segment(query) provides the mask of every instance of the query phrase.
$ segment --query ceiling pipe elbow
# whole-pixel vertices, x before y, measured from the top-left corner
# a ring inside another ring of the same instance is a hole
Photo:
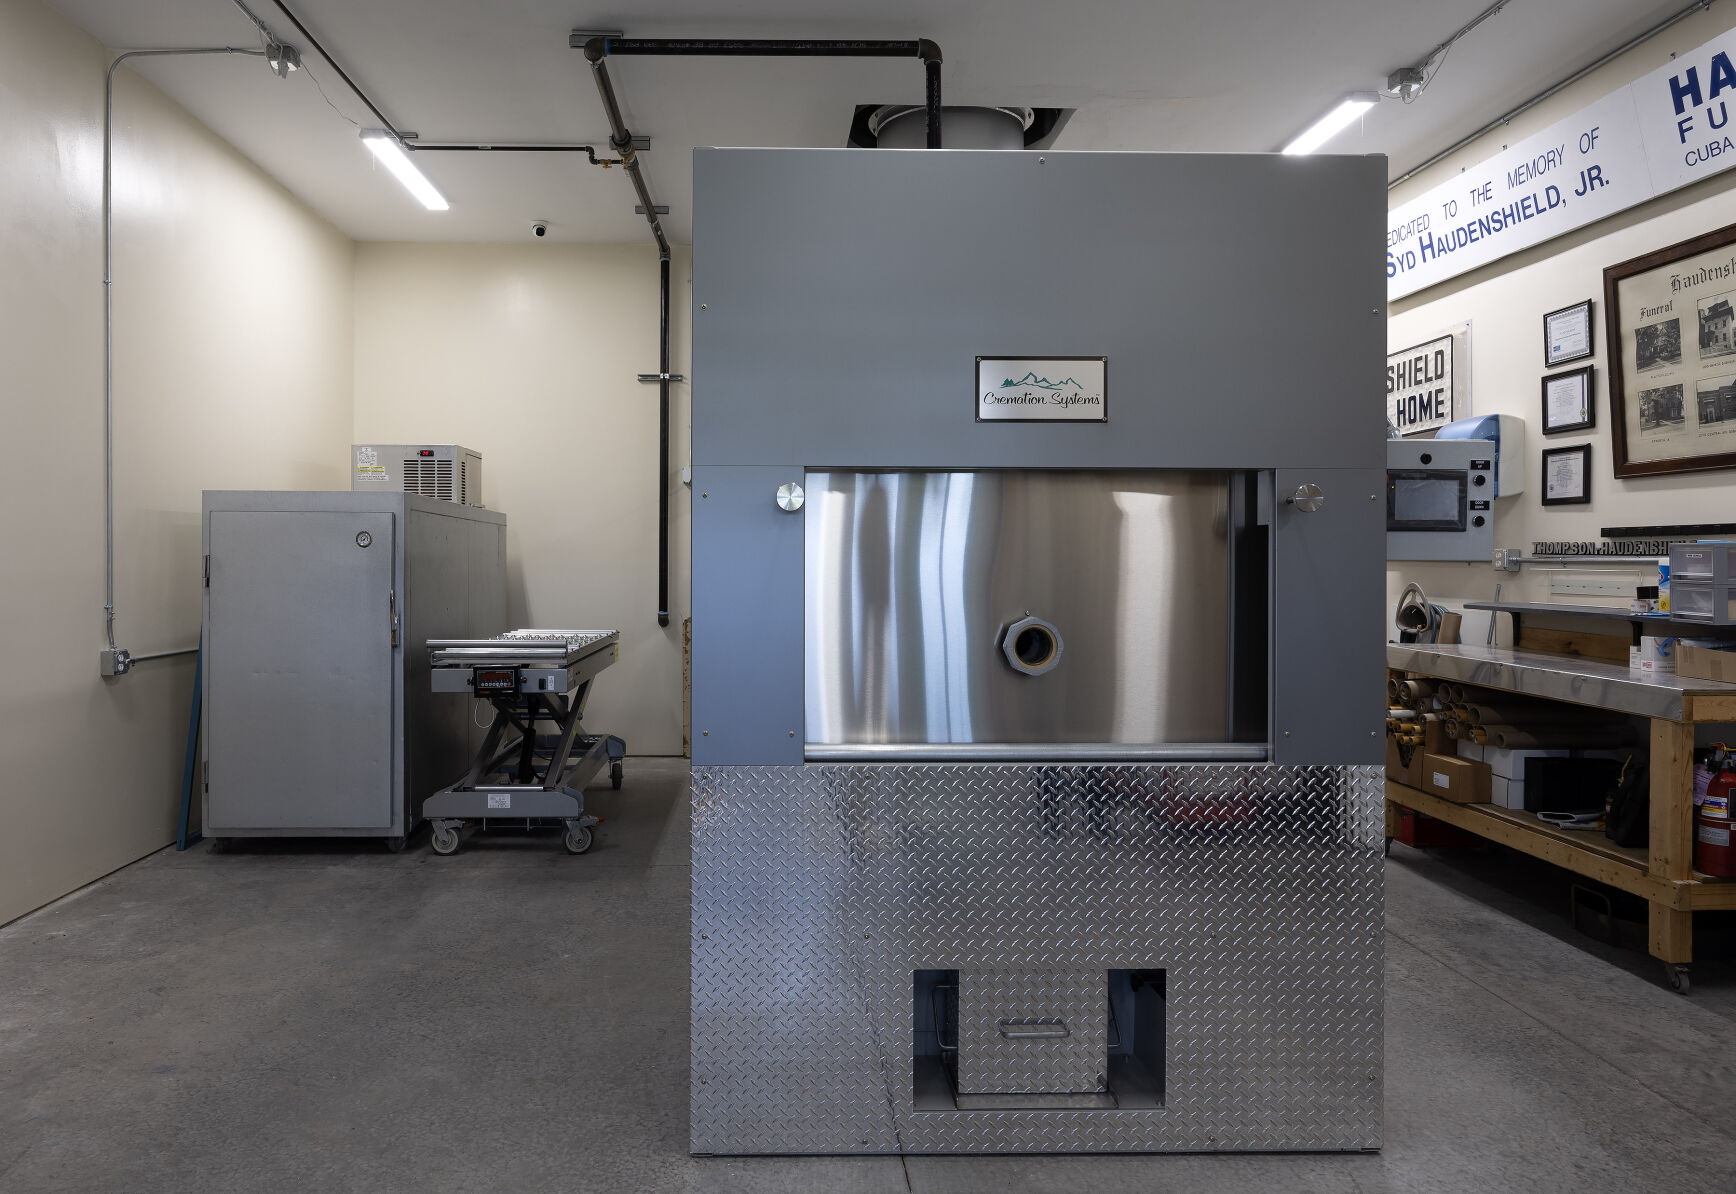
[[[922,62],[940,64],[943,60],[942,52],[938,44],[930,39],[922,38],[917,41],[917,56]]]
[[[607,44],[608,38],[603,36],[596,36],[587,40],[583,46],[584,55],[591,63],[597,63],[607,56]]]

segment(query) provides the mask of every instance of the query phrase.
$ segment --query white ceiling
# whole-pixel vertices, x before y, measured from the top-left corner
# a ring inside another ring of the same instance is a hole
[[[1277,147],[1349,91],[1378,88],[1389,70],[1415,60],[1483,8],[1488,0],[994,0],[853,0],[652,0],[615,7],[579,0],[285,0],[396,125],[434,141],[606,141],[606,126],[583,54],[566,46],[572,27],[622,29],[630,36],[930,38],[942,45],[947,103],[1069,107],[1077,110],[1055,144],[1058,149],[1267,151]],[[624,173],[589,166],[580,154],[422,154],[415,159],[453,205],[447,213],[426,213],[371,159],[348,121],[376,123],[269,0],[249,0],[256,13],[301,51],[309,68],[280,82],[255,58],[145,60],[138,70],[348,234],[363,240],[528,241],[532,220],[546,219],[553,240],[636,243],[649,237]],[[631,129],[654,140],[642,161],[674,240],[690,240],[690,151],[695,145],[842,146],[857,103],[921,102],[923,73],[915,60],[622,58],[610,66]],[[1514,0],[1457,45],[1427,92],[1411,105],[1384,102],[1330,150],[1388,154],[1395,175],[1683,6],[1684,0]],[[111,48],[257,43],[251,26],[228,0],[49,0]]]

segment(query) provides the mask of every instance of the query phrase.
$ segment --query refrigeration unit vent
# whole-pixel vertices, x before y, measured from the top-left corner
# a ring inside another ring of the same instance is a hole
[[[353,446],[352,490],[400,491],[427,498],[481,507],[481,459],[479,453],[458,445],[372,444]]]
[[[411,456],[402,461],[403,472],[402,491],[440,500],[454,501],[453,482],[453,461],[446,459],[427,459]]]

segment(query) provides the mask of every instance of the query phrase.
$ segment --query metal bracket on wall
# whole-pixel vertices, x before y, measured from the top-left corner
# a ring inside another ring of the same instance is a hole
[[[684,375],[673,373],[641,373],[636,375],[639,382],[646,383],[655,383],[665,381],[679,382],[685,380]]]

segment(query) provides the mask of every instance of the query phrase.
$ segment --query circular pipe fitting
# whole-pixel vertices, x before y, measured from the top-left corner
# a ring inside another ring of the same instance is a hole
[[[1026,675],[1039,676],[1045,674],[1058,665],[1064,648],[1062,637],[1055,626],[1041,618],[1027,614],[1010,625],[1003,634],[1001,644],[1002,652],[1008,663],[1014,670]]]

